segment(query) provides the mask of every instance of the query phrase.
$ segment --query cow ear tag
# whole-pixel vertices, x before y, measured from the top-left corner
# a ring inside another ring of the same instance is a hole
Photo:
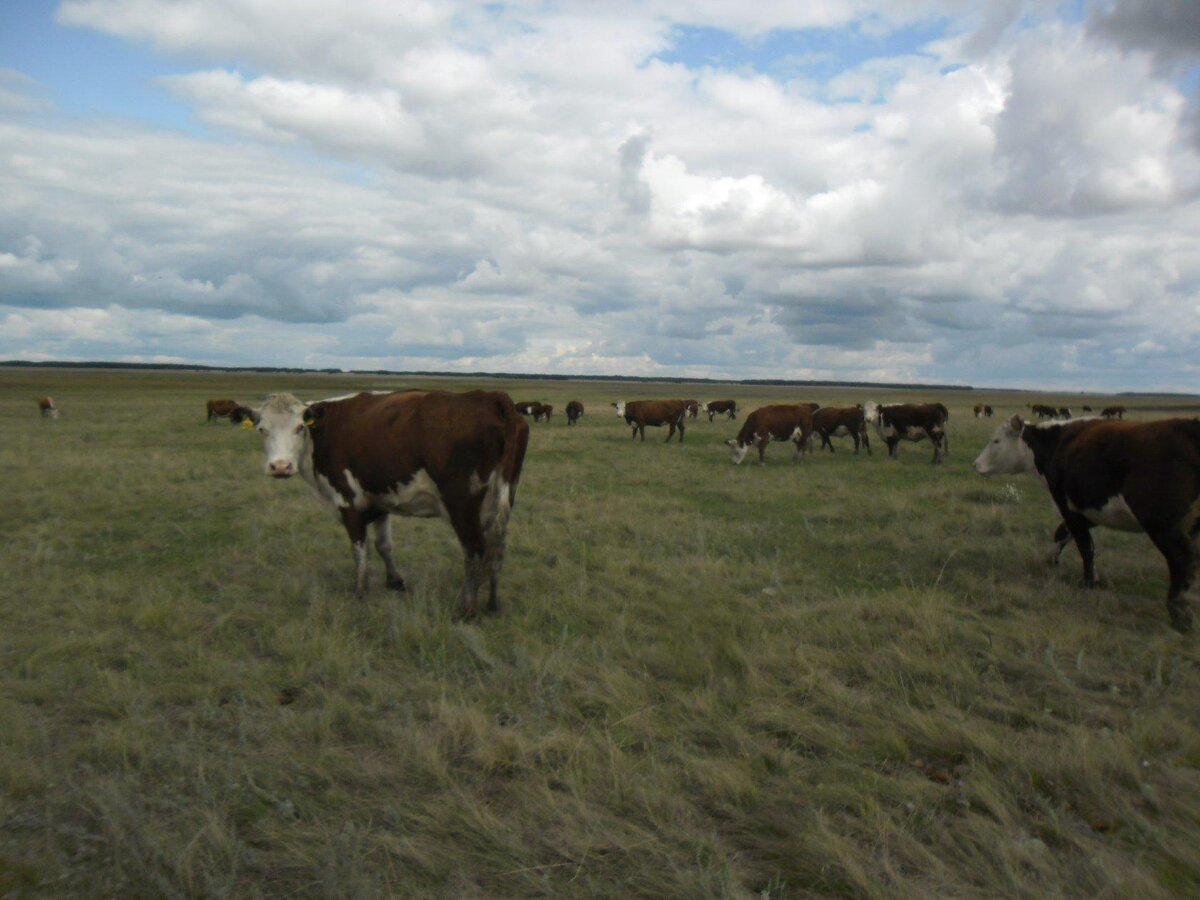
[[[316,424],[316,420],[310,417],[306,417],[303,421],[304,425],[309,428],[313,428]]]
[[[246,430],[253,430],[254,426],[253,420],[249,418],[242,419],[242,428]]]

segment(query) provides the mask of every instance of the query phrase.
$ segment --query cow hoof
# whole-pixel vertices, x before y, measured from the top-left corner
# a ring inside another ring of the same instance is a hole
[[[407,592],[407,587],[405,582],[402,577],[395,579],[388,579],[386,586],[388,589],[400,592]]]

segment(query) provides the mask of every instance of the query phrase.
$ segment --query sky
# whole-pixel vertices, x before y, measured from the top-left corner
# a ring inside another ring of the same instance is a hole
[[[950,383],[1059,390],[1200,390],[1200,4],[1191,0],[780,0],[575,0],[478,3],[435,0],[0,0],[0,359],[133,361],[327,368]]]

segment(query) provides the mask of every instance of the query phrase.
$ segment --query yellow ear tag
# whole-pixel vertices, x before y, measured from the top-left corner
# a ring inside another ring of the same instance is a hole
[[[306,418],[302,421],[306,427],[311,428],[315,426],[316,420],[312,418]]]
[[[246,430],[253,430],[255,426],[253,420],[249,418],[242,419],[242,428]]]

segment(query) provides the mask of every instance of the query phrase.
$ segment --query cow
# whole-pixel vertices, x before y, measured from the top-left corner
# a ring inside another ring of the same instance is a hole
[[[1179,418],[1142,423],[1083,419],[1067,423],[1027,424],[1018,415],[999,427],[973,464],[981,475],[1031,473],[1042,477],[1062,518],[1049,559],[1056,562],[1067,541],[1073,539],[1082,559],[1084,584],[1097,584],[1091,529],[1098,525],[1121,530],[1146,533],[1167,562],[1169,577],[1167,607],[1172,626],[1180,632],[1190,631],[1197,558],[1195,539],[1200,531],[1200,420]]]
[[[982,416],[983,412],[983,404],[976,404],[973,408],[974,417],[978,419]]]
[[[710,424],[714,419],[717,414],[726,414],[729,420],[736,420],[737,414],[737,405],[735,400],[717,400],[715,401],[709,401],[701,405],[701,409],[708,414]]]
[[[271,394],[258,409],[239,407],[232,416],[263,435],[266,456],[265,473],[279,479],[299,474],[341,521],[351,541],[356,570],[354,593],[363,598],[367,587],[367,526],[373,526],[375,547],[386,568],[386,586],[401,591],[407,589],[393,558],[390,515],[447,519],[465,553],[465,578],[456,610],[457,618],[470,619],[479,614],[479,590],[488,579],[488,613],[499,613],[498,584],[505,552],[506,534],[529,437],[529,426],[518,414],[509,396],[501,392],[406,391],[391,393],[364,393],[307,404],[288,393]]]
[[[216,419],[225,418],[230,418],[233,414],[242,405],[233,400],[225,399],[211,399],[206,402],[206,421],[210,423]]]
[[[864,413],[862,405],[851,407],[821,407],[812,413],[812,426],[814,433],[821,438],[821,449],[827,448],[834,453],[834,447],[830,439],[833,436],[850,436],[854,439],[855,455],[859,452],[860,444],[866,447],[869,456],[871,451]]]
[[[540,407],[540,401],[521,401],[514,404],[516,411],[522,415],[529,416],[533,415],[535,408]]]
[[[565,412],[568,425],[575,425],[580,418],[584,415],[584,408],[583,403],[573,400],[568,402],[565,408]]]
[[[1068,420],[1072,417],[1072,412],[1070,408],[1064,406],[1057,409],[1057,417],[1061,419]]]
[[[994,416],[994,409],[989,405],[985,405],[983,408],[983,414],[985,418],[990,418]]]
[[[990,405],[976,404],[973,408],[975,418],[988,417],[992,417],[994,413],[993,409]]]
[[[881,439],[887,444],[889,457],[897,459],[900,440],[919,441],[928,438],[934,446],[933,464],[941,463],[944,455],[949,450],[946,429],[948,409],[942,403],[922,404],[898,404],[880,405],[870,401],[864,405],[864,415],[867,421],[873,424]]]
[[[726,442],[731,454],[731,462],[736,465],[741,464],[752,445],[758,447],[759,465],[765,465],[765,450],[770,441],[792,441],[795,446],[792,458],[792,463],[803,462],[803,450],[809,441],[813,427],[813,411],[806,405],[781,404],[760,407],[748,415],[736,438]]]
[[[632,425],[632,438],[637,439],[639,432],[644,443],[646,424],[653,427],[670,426],[666,441],[670,441],[678,428],[679,443],[682,444],[685,431],[684,420],[686,416],[686,408],[683,400],[642,400],[629,402],[619,401],[612,404],[619,418],[624,418],[627,424]]]
[[[553,405],[542,403],[535,403],[531,411],[535,422],[540,422],[544,418],[547,423],[549,422],[553,411]]]
[[[38,399],[38,406],[40,413],[43,418],[56,419],[59,417],[59,411],[52,397],[45,396]]]
[[[1056,407],[1043,404],[1033,404],[1031,407],[1032,412],[1040,419],[1050,418],[1051,419],[1056,418],[1058,414],[1058,408]]]
[[[1114,405],[1103,408],[1101,412],[1101,417],[1105,419],[1122,419],[1126,411],[1126,407],[1119,405]]]
[[[1089,413],[1089,414],[1093,412],[1093,408],[1089,405],[1083,405],[1081,408],[1084,413]]]
[[[687,409],[688,418],[697,419],[700,409],[700,405],[698,401],[694,399],[688,399],[683,401]]]

